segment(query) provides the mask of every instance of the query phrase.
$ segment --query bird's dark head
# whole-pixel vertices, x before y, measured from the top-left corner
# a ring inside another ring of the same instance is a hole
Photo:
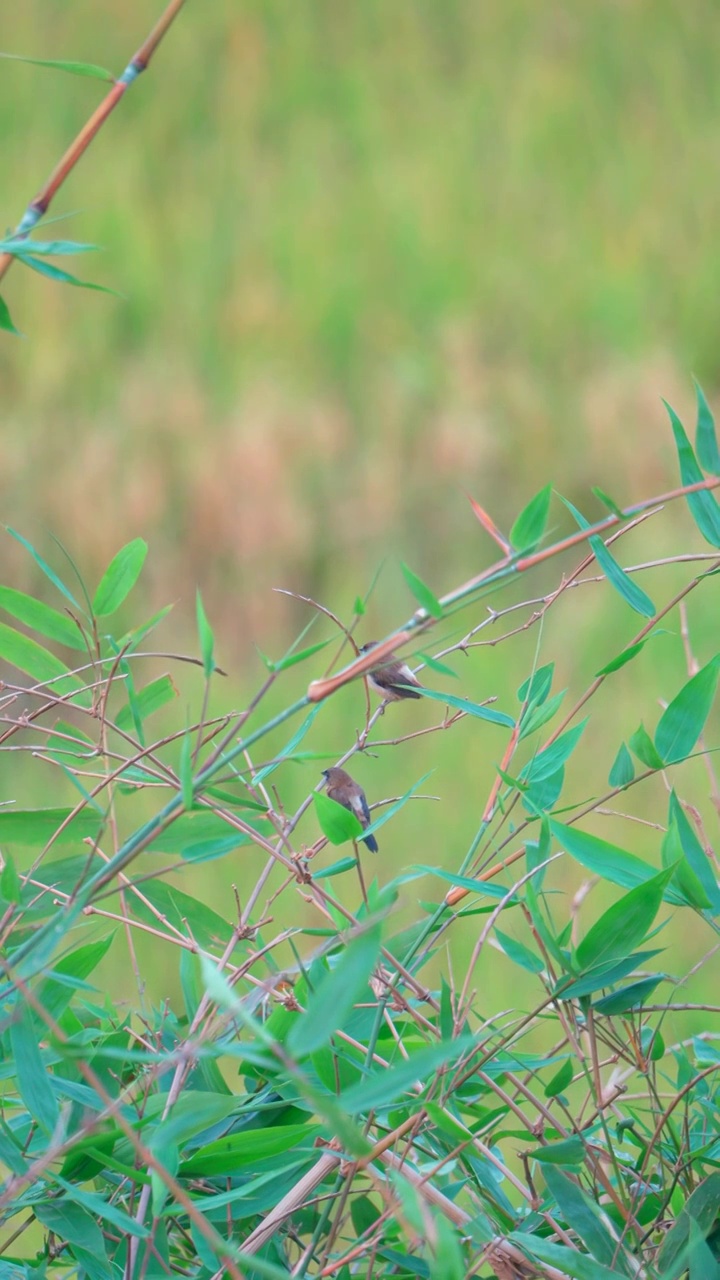
[[[329,786],[341,786],[352,782],[346,771],[338,767],[332,767],[322,771],[322,775]]]
[[[365,654],[377,646],[379,642],[374,640],[366,642],[358,648],[361,654]]]

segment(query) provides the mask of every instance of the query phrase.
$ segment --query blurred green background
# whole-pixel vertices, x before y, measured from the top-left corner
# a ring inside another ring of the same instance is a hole
[[[194,646],[194,594],[199,584],[230,679],[216,694],[216,709],[242,703],[263,677],[252,645],[278,657],[308,619],[307,610],[270,590],[278,585],[318,598],[346,616],[384,562],[370,610],[369,635],[385,634],[413,611],[397,565],[404,559],[441,594],[489,563],[493,550],[465,503],[470,491],[505,529],[535,490],[550,480],[590,516],[602,512],[588,490],[595,483],[625,504],[673,486],[677,466],[661,395],[688,417],[695,373],[712,403],[720,377],[720,188],[717,182],[720,41],[714,4],[635,0],[569,5],[512,0],[290,5],[276,0],[186,6],[149,69],[113,115],[56,200],[52,233],[102,245],[73,269],[122,292],[119,299],[52,285],[16,265],[2,288],[15,322],[28,338],[0,342],[3,401],[3,518],[52,555],[51,532],[62,540],[94,583],[118,546],[139,535],[150,542],[143,601],[127,614],[128,625],[170,600],[178,602],[159,647]],[[411,804],[383,834],[381,869],[421,861],[456,867],[475,829],[504,741],[500,730],[468,723],[357,764],[370,798],[403,792],[430,766],[441,804]],[[7,61],[0,64],[4,224],[13,226],[103,92],[98,83]],[[27,0],[4,15],[1,44],[8,53],[92,61],[120,72],[159,14],[161,3]],[[598,793],[621,740],[682,684],[687,670],[675,619],[599,703],[571,799]],[[587,587],[567,597],[545,632],[540,659],[558,661],[557,686],[574,698],[641,625],[608,589]],[[507,711],[532,665],[536,634],[462,660],[451,692],[498,697]],[[625,562],[703,548],[687,513],[678,506],[622,543]],[[353,688],[332,701],[313,730],[312,749],[341,753],[364,720],[362,691]],[[46,593],[32,561],[7,538],[2,579],[14,586]],[[380,727],[385,738],[434,722],[440,709],[425,704],[388,712]],[[716,632],[707,589],[689,613],[700,661],[712,655]],[[222,862],[182,880],[225,906],[232,868]],[[657,832],[607,821],[598,830],[657,859]],[[672,568],[642,581],[661,605],[688,575]],[[317,780],[313,766],[287,768],[287,804],[295,803]],[[628,802],[662,822],[666,800],[660,783]],[[558,582],[556,565],[522,588],[540,595]],[[5,797],[32,785],[17,763]],[[703,942],[685,938],[676,963],[681,968]],[[707,788],[700,768],[687,779],[700,803]],[[309,843],[318,835],[310,815],[302,834]]]

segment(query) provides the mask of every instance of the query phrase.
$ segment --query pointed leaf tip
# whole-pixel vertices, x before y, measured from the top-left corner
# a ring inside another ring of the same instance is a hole
[[[148,546],[142,538],[137,538],[124,546],[113,559],[104,574],[97,588],[93,601],[93,612],[100,617],[109,616],[117,610],[134,586],[141,572],[147,554]]]
[[[552,487],[549,483],[535,495],[515,520],[510,532],[510,543],[515,550],[520,552],[532,550],[541,540],[546,528],[552,492]]]
[[[440,602],[431,590],[405,563],[401,563],[401,568],[407,584],[415,598],[427,614],[438,619],[443,618],[443,611]]]
[[[197,623],[204,671],[206,678],[210,677],[215,669],[214,650],[214,635],[207,618],[199,589],[196,595],[196,607]],[[275,665],[271,663],[270,669],[275,670]]]
[[[697,457],[703,469],[711,474],[720,475],[720,455],[713,416],[701,387],[695,379],[695,386],[697,405],[696,448]]]

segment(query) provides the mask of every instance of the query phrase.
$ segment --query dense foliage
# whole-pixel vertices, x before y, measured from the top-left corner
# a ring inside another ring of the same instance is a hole
[[[458,843],[450,816],[442,856],[389,877],[362,847],[328,862],[328,844],[346,845],[363,831],[356,816],[315,789],[293,810],[283,800],[297,760],[332,759],[330,749],[306,750],[311,728],[322,745],[323,714],[347,682],[366,673],[374,656],[355,654],[367,602],[359,598],[347,623],[325,605],[306,602],[325,636],[309,645],[299,636],[242,712],[209,713],[210,688],[218,681],[213,633],[198,596],[199,659],[159,656],[173,671],[149,677],[148,637],[168,611],[126,630],[112,626],[142,571],[147,548],[139,538],[117,553],[92,595],[74,570],[62,575],[13,530],[56,595],[56,606],[6,585],[0,589],[0,656],[24,676],[2,684],[2,1001],[3,1091],[0,1207],[7,1225],[0,1275],[164,1276],[575,1276],[710,1277],[719,1267],[718,1054],[712,1034],[667,1041],[667,1015],[682,1016],[682,975],[663,968],[664,934],[674,923],[707,933],[707,960],[715,954],[720,895],[708,825],[719,788],[704,734],[720,673],[720,653],[696,662],[683,620],[684,598],[698,590],[712,602],[720,550],[717,446],[710,410],[699,392],[696,449],[672,413],[684,497],[710,551],[674,598],[657,605],[608,547],[641,517],[662,518],[655,499],[623,512],[603,494],[609,515],[592,527],[570,503],[578,531],[559,541],[548,540],[549,486],[528,503],[506,539],[476,501],[472,510],[501,548],[501,560],[440,599],[408,569],[405,577],[419,607],[393,639],[434,684],[447,681],[497,615],[485,607],[506,582],[578,543],[582,560],[545,599],[511,606],[539,636],[533,669],[518,673],[517,707],[500,708],[426,686],[422,696],[445,706],[443,719],[424,732],[429,767],[437,735],[470,720],[480,751],[493,753],[497,771],[490,795],[472,797],[478,831],[468,849]],[[642,622],[637,634],[572,703],[553,685],[553,659],[541,637],[545,616],[592,565]],[[593,705],[666,619],[680,616],[689,676],[663,709],[591,770],[574,768],[579,741],[592,733]],[[633,816],[633,797],[655,777],[666,780],[667,806],[656,814],[653,862],[597,833],[597,815]],[[598,912],[558,894],[557,864],[570,860],[612,887],[612,903]],[[155,737],[152,718],[173,704],[187,662],[200,664],[205,682],[198,713]],[[220,914],[182,890],[183,866],[201,863],[240,888]],[[349,736],[339,762],[351,767],[382,744],[400,753],[407,738],[379,739],[396,710],[370,710],[364,728]],[[109,950],[121,949],[138,990],[130,1006],[117,1009],[92,981]],[[26,808],[13,788],[12,754],[28,753],[52,807]],[[169,953],[179,971],[183,1005],[148,1001],[145,966],[161,969]],[[502,1008],[493,999],[491,947],[517,968],[517,1008]],[[397,813],[417,800],[424,779],[370,815],[381,849]],[[709,807],[683,799],[683,774],[699,754],[706,763]],[[475,939],[464,973],[443,964],[442,940],[468,929]],[[294,680],[321,660],[331,665],[294,701]],[[286,686],[292,699],[263,723],[265,700]],[[136,943],[144,932],[153,943],[140,962]],[[287,901],[293,924],[272,928]]]

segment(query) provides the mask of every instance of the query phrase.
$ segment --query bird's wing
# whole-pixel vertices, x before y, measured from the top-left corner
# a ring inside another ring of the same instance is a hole
[[[351,797],[351,805],[353,810],[363,826],[369,825],[371,818],[364,791],[360,790]]]

